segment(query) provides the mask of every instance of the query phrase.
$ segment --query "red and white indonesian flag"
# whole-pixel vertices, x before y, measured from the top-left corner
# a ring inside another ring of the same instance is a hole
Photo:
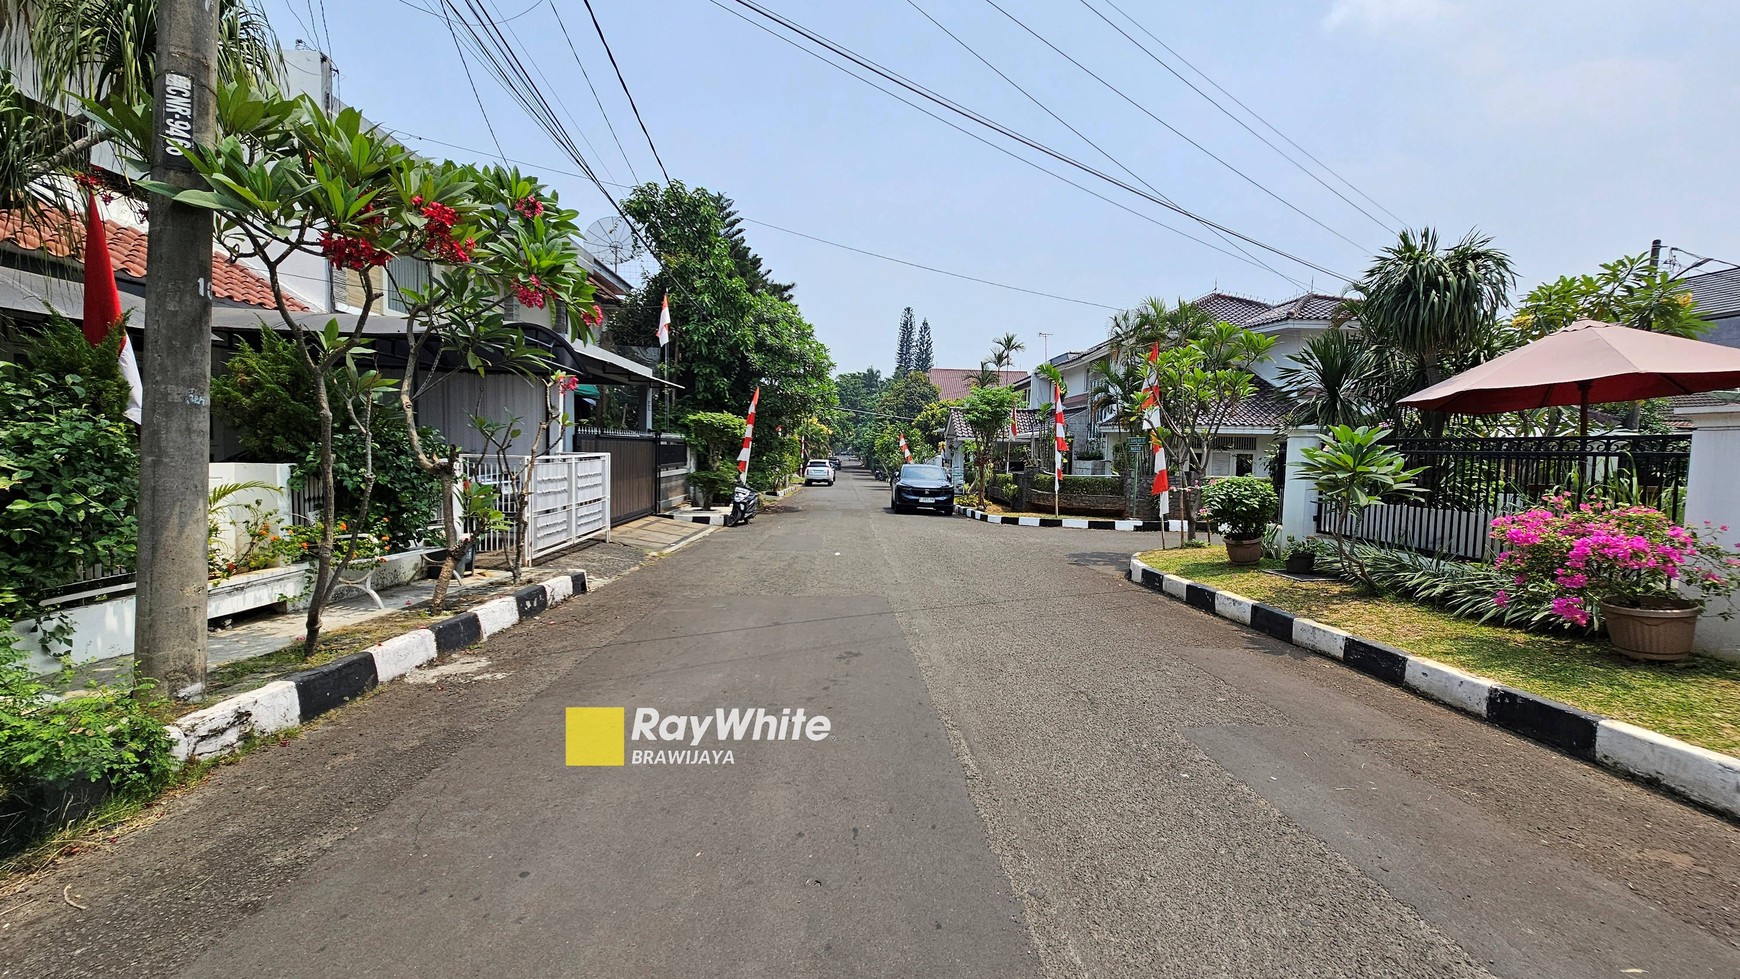
[[[663,347],[669,344],[671,329],[671,316],[669,308],[668,293],[663,299],[657,329],[657,337],[659,345]]]
[[[1061,388],[1054,383],[1053,388],[1055,453],[1054,458],[1054,492],[1061,494],[1061,480],[1064,458],[1068,450],[1062,401],[1063,397]]]
[[[743,440],[738,458],[739,480],[747,486],[747,472],[750,456],[756,412],[759,399],[759,385],[754,392],[747,416]]]
[[[1162,394],[1158,374],[1159,349],[1156,343],[1147,356],[1147,383],[1143,404],[1143,416],[1154,455],[1154,476],[1151,488],[1151,495],[1159,497],[1158,510],[1163,521],[1169,511],[1169,480],[1168,465],[1163,443],[1159,433],[1160,425],[1159,402]]]
[[[88,195],[84,271],[83,334],[92,347],[99,346],[106,341],[122,318],[122,310],[106,238],[106,232],[94,195]],[[142,421],[142,382],[135,354],[127,337],[123,333],[119,354],[120,371],[130,386],[130,397],[124,415],[137,424]]]
[[[906,439],[904,435],[899,436],[899,447],[904,456],[905,462],[911,464],[914,460]]]

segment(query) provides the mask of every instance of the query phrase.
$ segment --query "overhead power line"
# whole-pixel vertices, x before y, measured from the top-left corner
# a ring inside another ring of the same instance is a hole
[[[1044,112],[1100,153],[1106,159],[1144,187],[1165,199],[1164,194],[1157,188],[1052,109],[990,61],[954,32],[937,20],[914,0],[907,0],[908,4],[922,16]],[[1305,284],[1284,274],[1252,255],[1243,246],[1224,234],[1215,233],[1230,246],[1244,254],[1261,267],[1304,290]]]
[[[555,0],[549,0],[549,5],[574,60],[593,97],[603,119],[630,173],[631,178],[638,184],[640,180],[605,108],[582,58],[580,57],[565,23],[555,5]]]
[[[1359,249],[1364,246],[1291,202],[1198,142],[1108,81],[1029,26],[994,0],[985,0],[989,5],[1043,44],[1163,127],[1257,189],[1328,233]]]
[[[844,250],[921,270],[1007,290],[1083,305],[1115,310],[1121,307],[1044,292],[904,259],[858,247],[820,236],[749,218],[742,218],[746,222]],[[426,142],[464,152],[487,156],[487,151],[448,142],[401,130],[389,129],[395,136]],[[509,158],[507,162],[531,168],[537,172],[584,178],[581,174],[542,164]],[[627,185],[611,184],[626,189]]]
[[[742,218],[746,222],[878,259],[934,273],[1014,291],[1061,301],[1116,311],[1121,307],[1053,294],[938,268],[886,255],[753,219]]]
[[[1400,224],[1406,225],[1404,220],[1309,151],[1179,53],[1118,5],[1114,0],[1104,0],[1108,5],[1172,56],[1283,140],[1368,202]]]
[[[991,139],[933,111],[899,92],[889,88],[870,77],[866,77],[754,19],[719,0],[708,0],[722,10],[754,28],[912,108],[978,142],[1028,167],[1165,230],[1233,259],[1260,268],[1267,267],[1247,255],[1230,251],[1164,222],[1155,217],[1055,172]]]
[[[614,54],[609,45],[593,7],[591,0],[584,0],[585,5],[600,40],[636,119],[658,164],[667,184],[671,182],[668,172],[661,158],[634,99]]]
[[[1189,218],[1204,226],[1228,234],[1254,246],[1336,280],[1352,283],[1352,278],[1221,224],[1102,171],[961,105],[878,64],[770,10],[753,0],[729,0],[734,3],[837,55],[952,112],[1018,143],[1160,206]],[[721,7],[726,0],[708,0]]]
[[[1154,53],[1145,45],[1110,19],[1088,0],[1078,1],[1157,64],[1207,101],[1223,114],[1308,176],[1383,229],[1391,233],[1394,229],[1299,162],[1252,127]]]

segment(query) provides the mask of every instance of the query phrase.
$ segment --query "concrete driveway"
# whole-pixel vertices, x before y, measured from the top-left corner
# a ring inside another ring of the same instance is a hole
[[[0,974],[11,976],[1254,976],[1740,976],[1740,828],[1367,678],[1139,590],[1121,577],[1143,534],[991,526],[960,518],[886,513],[886,487],[850,469],[834,487],[815,487],[490,641],[462,671],[392,688],[216,773],[113,842],[65,859],[0,900]],[[831,718],[826,741],[745,742],[727,765],[564,766],[565,707],[641,705],[688,715],[735,707],[799,708]]]

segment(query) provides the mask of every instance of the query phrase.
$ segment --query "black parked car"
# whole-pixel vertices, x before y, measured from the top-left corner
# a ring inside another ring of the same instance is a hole
[[[892,482],[891,507],[895,512],[908,512],[919,507],[933,507],[945,514],[952,514],[954,509],[955,491],[947,471],[941,465],[905,464]]]

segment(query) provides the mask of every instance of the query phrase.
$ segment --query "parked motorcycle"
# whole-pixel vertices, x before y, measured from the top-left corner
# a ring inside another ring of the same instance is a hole
[[[734,487],[731,508],[725,519],[726,526],[733,527],[747,522],[759,512],[760,494],[746,486],[739,485]]]

